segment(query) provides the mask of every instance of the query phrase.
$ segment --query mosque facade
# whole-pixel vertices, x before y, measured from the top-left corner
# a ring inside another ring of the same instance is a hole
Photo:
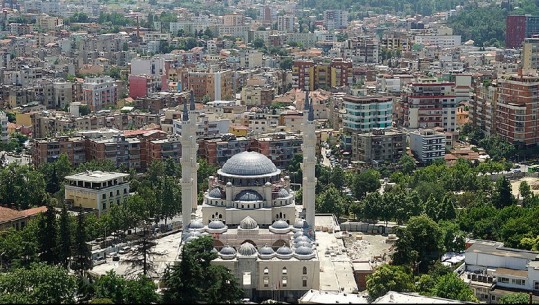
[[[236,275],[238,282],[245,292],[245,297],[257,301],[268,299],[295,301],[310,289],[320,289],[320,263],[317,252],[314,232],[315,222],[315,186],[316,144],[315,125],[312,106],[307,102],[303,127],[303,200],[301,209],[296,208],[295,193],[290,187],[290,180],[288,176],[283,176],[281,172],[269,158],[257,152],[243,152],[232,156],[214,176],[210,176],[201,206],[202,216],[197,218],[194,213],[197,207],[196,173],[199,167],[196,161],[196,113],[192,97],[190,107],[185,104],[182,117],[186,128],[182,130],[182,180],[182,220],[185,225],[181,243],[186,244],[203,235],[212,235],[214,242],[214,250],[219,256],[212,263],[222,265],[228,268]]]

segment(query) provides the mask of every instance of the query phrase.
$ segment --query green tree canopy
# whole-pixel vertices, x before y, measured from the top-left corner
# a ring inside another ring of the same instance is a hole
[[[414,291],[414,283],[411,271],[402,266],[396,266],[385,264],[376,269],[371,275],[367,276],[367,280],[366,285],[370,300],[374,300],[384,295],[389,291],[402,292],[409,292]]]
[[[447,274],[440,277],[437,282],[433,289],[433,294],[439,297],[463,301],[477,302],[477,298],[475,296],[473,291],[464,281],[460,279],[456,273],[451,272]]]

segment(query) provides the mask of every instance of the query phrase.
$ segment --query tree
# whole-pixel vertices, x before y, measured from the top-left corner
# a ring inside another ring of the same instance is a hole
[[[75,302],[76,282],[75,277],[68,275],[68,271],[61,267],[48,265],[40,263],[34,263],[28,268],[22,268],[6,273],[0,273],[0,304],[8,303],[45,304],[72,304]]]
[[[331,183],[335,186],[336,189],[340,191],[345,185],[346,180],[344,171],[341,166],[335,166],[330,172],[330,179]]]
[[[343,197],[341,191],[337,190],[334,186],[330,186],[320,194],[316,199],[316,211],[323,213],[334,213],[337,217],[341,216],[344,212],[345,208],[345,202]]]
[[[515,203],[515,199],[512,194],[512,189],[509,180],[503,176],[499,177],[495,184],[495,188],[492,201],[493,205],[499,209],[511,205]]]
[[[157,287],[153,280],[144,275],[140,275],[134,280],[127,280],[125,290],[125,304],[157,304],[160,300],[160,296],[156,291]]]
[[[98,278],[95,284],[95,298],[106,298],[112,300],[114,304],[123,304],[125,299],[126,285],[126,280],[122,277],[117,275],[114,270],[110,270],[104,275]]]
[[[166,304],[191,304],[199,302],[204,302],[233,303],[238,302],[244,292],[239,287],[235,278],[228,270],[223,267],[217,266],[211,266],[210,263],[213,259],[217,258],[217,254],[213,252],[213,238],[206,236],[195,239],[183,246],[180,264],[167,268],[164,278],[165,288],[163,292],[163,302]],[[225,289],[227,293],[222,293]]]
[[[43,216],[39,221],[39,241],[40,257],[41,261],[45,262],[49,264],[56,264],[58,259],[57,255],[57,232],[56,213],[50,201]]]
[[[520,195],[523,199],[523,205],[526,206],[527,206],[529,202],[532,198],[534,194],[533,193],[529,185],[526,181],[522,181],[519,186],[519,191]]]
[[[67,205],[63,203],[62,210],[60,215],[59,224],[59,228],[58,251],[58,261],[66,268],[67,268],[71,254],[71,245],[72,247],[71,238],[71,230],[70,219],[67,210]]]
[[[293,65],[293,61],[292,58],[287,57],[282,59],[281,60],[279,63],[279,68],[282,70],[291,70]]]
[[[499,304],[525,304],[529,303],[529,295],[525,293],[508,293],[510,294],[503,295],[499,300]]]
[[[396,250],[393,256],[393,262],[396,264],[408,265],[417,263],[418,271],[425,271],[430,263],[438,258],[443,249],[442,238],[442,232],[437,223],[425,215],[411,217],[406,228],[399,228],[396,235],[399,238],[396,243]]]
[[[91,254],[91,250],[89,246],[86,242],[87,238],[83,211],[80,211],[77,218],[77,225],[75,235],[75,242],[73,251],[73,262],[70,268],[76,271],[81,275],[87,270],[91,269],[92,263]]]
[[[442,236],[444,251],[449,252],[460,252],[464,251],[465,247],[465,237],[466,237],[464,232],[460,230],[458,224],[452,221],[445,221],[445,220],[438,223],[442,232]]]
[[[155,256],[161,256],[166,254],[152,250],[157,244],[150,235],[149,228],[150,230],[150,225],[144,221],[142,222],[143,230],[137,234],[142,237],[136,242],[136,246],[125,260],[125,262],[130,264],[132,273],[141,270],[138,268],[142,268],[142,273],[144,276],[148,276],[150,272],[154,275],[156,271],[155,269],[156,265],[153,258]]]
[[[399,159],[398,163],[403,173],[406,175],[412,174],[413,172],[416,168],[416,162],[414,158],[407,154],[403,154],[403,156]]]
[[[351,189],[356,199],[359,200],[363,199],[368,192],[373,192],[379,189],[381,185],[380,180],[380,173],[374,170],[370,169],[364,172],[354,175]]]
[[[457,274],[452,272],[447,274],[440,277],[437,282],[433,289],[433,294],[438,297],[463,301],[477,302],[477,299],[474,295],[473,291],[464,281],[459,278]]]
[[[385,264],[376,269],[371,275],[367,276],[366,286],[370,300],[374,300],[384,295],[389,291],[402,292],[409,292],[414,290],[414,284],[413,277],[410,271],[404,267]]]

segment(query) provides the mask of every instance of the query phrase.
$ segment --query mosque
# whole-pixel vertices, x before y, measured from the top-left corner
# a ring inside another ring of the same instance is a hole
[[[202,204],[198,206],[197,199],[197,172],[196,115],[192,91],[189,109],[185,102],[182,117],[184,123],[182,130],[182,155],[181,159],[182,171],[181,185],[182,189],[182,221],[185,225],[182,236],[182,244],[188,243],[202,235],[211,235],[214,240],[214,250],[219,254],[213,263],[222,265],[230,269],[236,276],[245,293],[245,297],[257,301],[268,299],[295,301],[310,289],[320,289],[320,262],[317,254],[314,230],[315,226],[315,186],[316,144],[315,125],[312,105],[309,105],[307,92],[303,128],[303,183],[303,200],[301,208],[297,209],[294,192],[290,187],[290,180],[288,176],[283,177],[281,172],[269,158],[257,152],[243,152],[232,156],[214,176],[210,176]],[[201,212],[201,217],[194,214],[198,207]]]

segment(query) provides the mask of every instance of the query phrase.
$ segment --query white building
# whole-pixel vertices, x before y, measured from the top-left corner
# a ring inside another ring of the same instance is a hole
[[[280,31],[284,32],[291,33],[295,31],[295,25],[294,27],[295,21],[295,16],[291,15],[279,15],[281,16],[277,16],[277,30]]]
[[[0,142],[7,142],[9,138],[8,137],[8,118],[6,114],[2,111],[0,111]]]
[[[290,177],[281,177],[281,172],[269,158],[257,152],[243,152],[232,156],[214,176],[209,177],[207,190],[201,208],[203,218],[191,220],[191,213],[196,206],[196,173],[198,166],[196,162],[197,145],[196,140],[196,115],[193,102],[191,110],[184,104],[182,144],[182,217],[184,232],[182,236],[182,244],[188,243],[205,233],[211,234],[218,257],[212,263],[222,265],[230,269],[237,278],[247,297],[254,300],[275,299],[288,301],[297,299],[310,289],[318,289],[320,285],[320,263],[313,240],[315,223],[314,212],[316,178],[314,170],[316,163],[316,141],[314,116],[311,106],[306,118],[303,131],[304,139],[303,149],[304,161],[302,166],[304,174],[303,189],[303,212],[297,213],[294,192],[290,188]]]
[[[165,58],[156,56],[152,57],[140,57],[134,58],[131,62],[130,66],[131,70],[130,69],[130,74],[135,75],[151,75],[156,76],[154,75],[160,76],[165,74]]]
[[[210,120],[205,114],[200,114],[197,118],[197,137],[202,138],[212,138],[229,132],[229,130],[231,123],[231,119],[221,119],[215,118]],[[186,123],[180,119],[173,119],[173,134],[178,135],[182,135],[182,126]]]
[[[474,242],[465,250],[465,263],[461,277],[469,284],[480,301],[490,303],[497,303],[502,296],[509,293],[521,292],[533,294],[532,299],[534,303],[539,301],[539,252],[504,247],[502,242],[479,240]]]
[[[415,43],[423,45],[436,46],[444,48],[449,48],[459,46],[461,45],[461,35],[415,35]]]
[[[118,89],[115,80],[108,76],[103,77],[86,78],[82,86],[83,92],[83,102],[89,107],[91,111],[97,111],[101,110],[106,107],[115,105],[118,98]]]
[[[348,26],[348,12],[344,10],[327,10],[323,12],[323,18],[324,26],[325,26],[327,30],[331,30],[345,28]]]
[[[74,207],[78,207],[94,209],[98,211],[98,215],[109,210],[115,204],[119,204],[129,196],[129,183],[124,179],[130,175],[122,173],[94,171],[92,172],[84,172],[64,177],[66,178],[65,190],[65,199],[72,202]]]
[[[349,131],[360,131],[367,132],[375,128],[388,128],[392,126],[393,105],[393,101],[392,97],[382,96],[364,96],[358,97],[349,95],[343,96],[343,105],[346,112],[343,115],[343,127]]]
[[[417,160],[423,163],[427,163],[435,160],[436,159],[444,158],[445,154],[445,144],[446,137],[444,133],[434,131],[429,129],[423,130],[420,129],[410,133],[409,135],[410,139],[410,148]]]

